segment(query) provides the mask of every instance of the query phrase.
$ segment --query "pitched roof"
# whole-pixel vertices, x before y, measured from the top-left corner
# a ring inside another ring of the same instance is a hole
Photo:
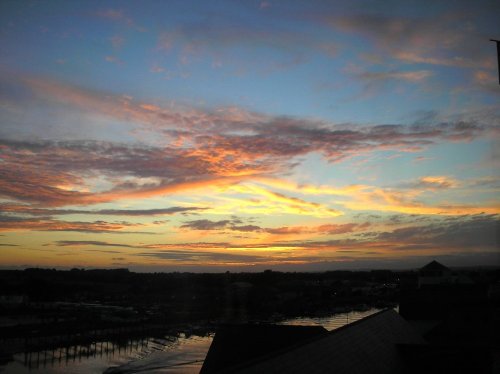
[[[397,348],[397,344],[425,344],[423,338],[400,316],[393,309],[388,309],[328,333],[309,342],[292,347],[239,366],[227,371],[233,373],[319,373],[329,372],[339,374],[362,374],[366,373],[377,374],[385,374],[406,372],[404,362]]]
[[[326,335],[329,332],[324,328],[320,326],[297,326],[277,325],[255,324],[241,324],[237,325],[223,325],[218,328],[203,365],[200,374],[217,373],[232,366],[261,357],[273,351],[291,346],[300,342],[307,341],[314,337]]]
[[[433,261],[429,263],[420,269],[420,271],[450,271],[450,269],[449,268],[434,260]]]

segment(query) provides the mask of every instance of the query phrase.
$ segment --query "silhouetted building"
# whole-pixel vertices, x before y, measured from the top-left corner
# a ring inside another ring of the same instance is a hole
[[[266,355],[249,360],[233,361],[234,365],[218,372],[224,373],[364,373],[382,374],[399,373],[405,373],[409,371],[398,346],[399,344],[414,345],[426,344],[425,342],[408,323],[393,310],[388,309],[327,333],[319,335],[309,340],[267,351]],[[242,335],[233,340],[234,344],[244,344],[246,336]],[[217,345],[217,333],[212,344]],[[225,357],[225,352],[219,352],[219,357]],[[231,354],[230,349],[227,354]]]
[[[415,369],[409,373],[441,373],[445,372],[462,373],[500,373],[500,347],[497,340],[500,335],[500,299],[496,297],[497,291],[494,283],[486,282],[476,275],[476,283],[463,271],[458,271],[454,274],[444,266],[434,261],[419,270],[419,288],[403,290],[400,298],[399,313],[419,331],[429,344],[425,346],[413,347],[405,347],[402,352],[405,359]],[[422,284],[420,276],[425,277]]]
[[[218,328],[201,370],[199,374],[217,373],[238,365],[244,362],[249,362],[267,355],[271,352],[288,347],[327,334],[327,330],[320,326],[299,326],[277,325],[255,324],[241,324],[237,325],[223,325]]]
[[[484,306],[488,299],[488,286],[484,284],[475,283],[463,273],[453,274],[450,269],[434,260],[419,270],[418,279],[418,288],[401,290],[399,312],[406,320],[442,320],[448,316],[451,310],[456,310],[457,308],[470,307],[479,305]]]
[[[449,268],[436,261],[433,261],[423,267],[419,270],[418,279],[418,287],[420,288],[423,286],[436,285],[450,283],[453,281],[452,272]]]
[[[499,302],[500,300],[500,282],[498,282],[490,285],[488,289],[488,299],[489,299],[494,302]]]

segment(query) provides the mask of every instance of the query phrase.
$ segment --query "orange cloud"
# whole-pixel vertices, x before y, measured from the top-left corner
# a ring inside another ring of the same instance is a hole
[[[352,210],[366,210],[396,212],[411,214],[454,215],[488,213],[493,214],[500,212],[500,207],[498,203],[491,205],[443,204],[429,204],[415,199],[426,190],[436,191],[461,186],[458,180],[444,176],[426,176],[400,186],[403,190],[395,189],[387,189],[366,185],[352,185],[343,187],[300,185],[285,181],[266,178],[257,178],[259,182],[273,186],[277,188],[298,192],[307,195],[331,195],[344,196],[349,199],[337,200],[334,203]]]
[[[241,194],[258,196],[258,199],[252,199],[238,198],[234,199],[228,198],[221,198],[229,204],[215,207],[214,212],[240,211],[241,212],[268,214],[273,213],[284,214],[282,213],[305,215],[309,215],[319,217],[337,217],[344,213],[340,211],[329,207],[325,204],[307,201],[296,197],[292,197],[276,192],[270,191],[255,184],[247,183],[248,182],[238,184],[229,186],[225,191]]]
[[[383,190],[383,189],[374,188],[372,192],[365,192],[358,195],[351,201],[338,201],[337,203],[349,209],[356,210],[389,211],[410,214],[443,215],[453,215],[476,214],[484,213],[491,214],[496,214],[500,212],[500,204],[488,206],[457,204],[428,204],[409,198],[410,194],[405,194],[400,192]],[[414,196],[419,192],[413,192]]]
[[[227,199],[226,211],[241,202],[239,209],[261,213],[274,212],[315,215],[319,217],[337,216],[343,213],[325,204],[309,201],[301,197],[291,197],[263,186],[310,195],[338,195],[352,200],[338,204],[358,210],[365,203],[369,203],[366,207],[409,212],[429,211],[424,204],[415,201],[416,192],[405,191],[405,197],[398,192],[362,185],[354,185],[342,187],[302,185],[270,177],[289,170],[299,163],[299,156],[315,153],[323,154],[327,162],[338,162],[357,154],[388,149],[407,151],[421,148],[439,141],[461,141],[484,135],[491,131],[491,126],[473,120],[409,126],[400,125],[340,126],[312,120],[265,116],[235,108],[227,108],[211,111],[183,108],[165,108],[128,97],[95,92],[45,79],[26,77],[22,80],[38,95],[101,115],[105,115],[159,132],[159,145],[151,146],[91,141],[59,142],[35,141],[29,142],[1,141],[0,146],[2,150],[0,168],[0,196],[48,206],[59,206],[75,204],[92,204],[130,198],[144,198],[207,188],[222,192],[223,188],[230,187],[228,191],[257,196],[258,202]],[[455,186],[449,177],[424,177],[418,183],[434,190]],[[88,184],[89,176],[100,178],[112,186],[104,190]],[[463,212],[465,207],[458,209],[441,206],[430,209],[435,213],[439,211]],[[235,186],[247,181],[247,186]]]

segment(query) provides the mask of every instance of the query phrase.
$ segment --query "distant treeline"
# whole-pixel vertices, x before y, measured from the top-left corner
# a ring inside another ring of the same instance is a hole
[[[47,301],[64,300],[71,301],[89,297],[93,295],[105,295],[118,300],[124,296],[128,298],[133,297],[146,298],[150,295],[169,297],[180,292],[192,293],[209,292],[213,291],[217,293],[223,288],[230,286],[246,288],[244,286],[261,287],[274,287],[292,289],[306,285],[312,286],[326,284],[331,285],[338,282],[359,285],[369,282],[400,284],[416,279],[416,273],[411,271],[395,272],[388,270],[356,271],[330,271],[318,273],[308,272],[281,272],[268,270],[258,273],[191,273],[183,272],[161,273],[138,273],[132,272],[127,269],[93,269],[89,270],[81,269],[62,270],[35,268],[30,268],[23,270],[0,270],[0,294],[21,294],[29,296],[31,301]]]
[[[82,318],[104,318],[121,321],[145,320],[163,323],[201,320],[264,319],[275,315],[290,316],[327,314],[343,308],[370,307],[384,307],[397,304],[402,290],[416,287],[418,273],[414,271],[375,270],[371,271],[330,271],[318,273],[265,271],[258,273],[134,273],[126,269],[98,270],[73,269],[65,271],[52,269],[0,270],[0,295],[5,300],[11,295],[23,300],[23,306],[16,310],[16,316],[25,313],[61,321],[78,315]],[[464,270],[469,278],[478,283],[499,279],[499,270]],[[63,302],[78,305],[79,314],[66,305],[50,305]],[[12,313],[12,307],[3,302],[0,313]],[[112,306],[126,308],[128,310],[108,309]]]

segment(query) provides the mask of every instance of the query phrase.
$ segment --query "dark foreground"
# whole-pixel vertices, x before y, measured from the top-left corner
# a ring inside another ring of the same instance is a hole
[[[170,340],[193,345],[191,349],[206,350],[217,326],[228,323],[257,322],[274,322],[299,316],[317,317],[357,310],[379,309],[396,305],[403,301],[403,312],[412,318],[428,311],[420,293],[418,272],[367,271],[363,272],[337,271],[321,273],[283,273],[279,272],[206,274],[178,273],[140,274],[124,270],[80,270],[62,271],[39,269],[28,269],[24,271],[0,271],[0,358],[4,366],[16,357],[18,361],[24,360],[27,368],[41,362],[60,363],[65,360],[81,360],[91,356],[108,357],[118,351],[121,365],[137,355],[141,356],[153,341]],[[455,284],[460,279],[462,289],[469,288],[469,294],[487,296],[494,291],[499,278],[499,271],[490,269],[453,271]],[[437,305],[440,314],[445,313],[444,306]],[[121,349],[130,351],[128,357],[121,354]],[[40,351],[49,356],[40,358]],[[462,298],[459,290],[457,301]]]

